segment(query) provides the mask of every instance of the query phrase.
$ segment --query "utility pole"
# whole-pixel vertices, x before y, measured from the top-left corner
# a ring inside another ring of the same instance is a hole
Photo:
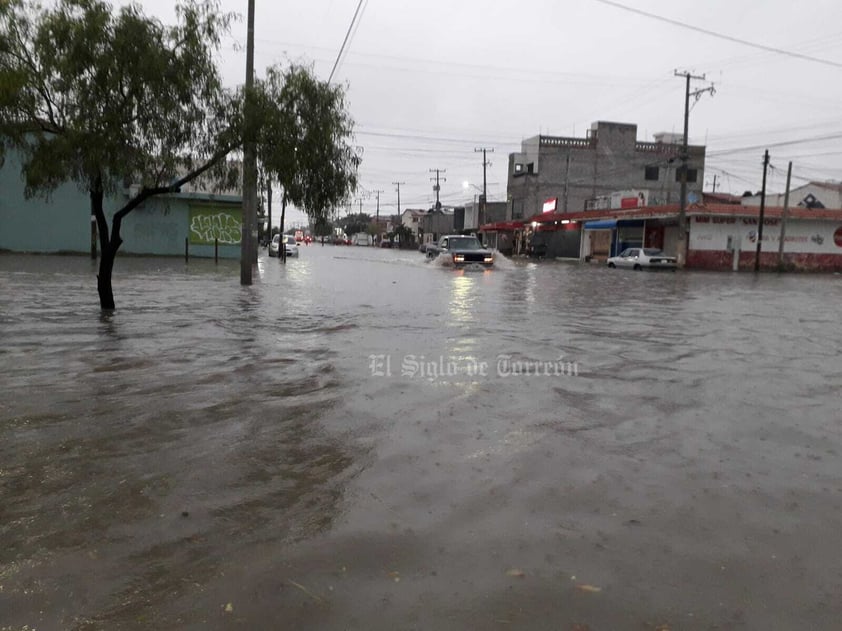
[[[400,198],[400,186],[406,183],[404,182],[392,182],[393,185],[396,185],[397,189],[397,210],[399,217],[401,213]]]
[[[478,221],[478,227],[482,226],[487,216],[486,209],[487,211],[487,188],[486,167],[492,164],[486,160],[486,152],[493,152],[495,148],[474,148],[475,153],[482,152],[483,156],[483,195],[480,206]]]
[[[440,184],[440,179],[446,182],[446,178],[440,178],[440,173],[445,173],[447,169],[430,169],[429,171],[436,174],[435,178],[430,178],[431,181],[435,180],[434,190],[436,194],[436,200],[435,209],[438,210],[442,207],[439,200]]]
[[[679,227],[678,231],[677,262],[679,268],[683,268],[686,261],[687,228],[686,221],[687,193],[687,175],[689,155],[688,138],[690,87],[690,79],[704,80],[706,75],[695,76],[688,72],[679,72],[675,70],[675,76],[683,76],[686,80],[684,121],[683,139],[681,155]],[[713,95],[715,91],[713,85],[706,88],[694,91],[692,95],[698,100],[704,92],[709,92]]]
[[[97,244],[98,234],[97,229],[96,216],[92,214],[91,217],[91,247],[90,254],[91,260],[97,260]]]
[[[271,179],[268,175],[266,179],[267,195],[267,205],[268,225],[267,229],[268,233],[268,242],[271,243],[272,239],[272,186]]]
[[[253,96],[254,70],[254,40],[255,0],[248,0],[246,73],[245,88],[244,128],[245,132],[243,160],[243,203],[241,231],[241,285],[251,285],[253,259],[256,254],[256,248],[252,248],[252,242],[257,240],[251,233],[256,232],[256,188],[257,182],[255,145],[254,141]]]
[[[379,221],[380,201],[380,194],[384,192],[383,190],[374,190],[373,192],[375,193],[376,197],[376,220]]]
[[[570,160],[570,156],[569,151],[566,158],[566,168],[564,189],[563,206],[563,212],[566,213],[568,212],[568,200],[569,182]]]
[[[763,234],[763,228],[765,212],[765,197],[767,172],[769,161],[769,153],[767,149],[764,154],[762,186],[758,225],[757,237],[756,254],[754,268],[755,273],[759,271]]]
[[[790,188],[792,168],[792,161],[790,161],[788,167],[784,205],[782,213],[778,257],[778,267],[779,271],[783,271],[784,257],[784,250],[786,231],[786,225],[788,217]]]
[[[714,176],[712,189],[712,193],[714,193],[715,195],[716,189],[717,179],[717,175],[715,174]]]

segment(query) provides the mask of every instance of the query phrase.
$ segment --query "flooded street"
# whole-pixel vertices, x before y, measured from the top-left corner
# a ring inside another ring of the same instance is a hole
[[[93,263],[82,257],[0,255],[0,629],[350,629],[758,630],[839,629],[842,618],[842,329],[839,325],[842,276],[640,273],[589,265],[506,261],[493,271],[465,273],[427,264],[418,252],[312,245],[284,266],[261,250],[254,286],[239,286],[239,262],[118,257],[114,273],[115,313],[100,314]]]

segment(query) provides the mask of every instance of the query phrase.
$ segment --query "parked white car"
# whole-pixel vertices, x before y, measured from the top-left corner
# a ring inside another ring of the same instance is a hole
[[[660,249],[650,248],[627,248],[618,255],[607,259],[607,265],[611,268],[628,268],[636,270],[649,269],[676,269],[676,258],[664,254]]]
[[[268,247],[268,255],[271,257],[279,257],[281,238],[283,238],[284,245],[287,257],[298,257],[299,253],[299,247],[294,235],[283,235],[275,234],[272,240]]]
[[[284,242],[286,253],[286,257],[299,257],[299,246],[295,236],[291,235],[284,235]]]

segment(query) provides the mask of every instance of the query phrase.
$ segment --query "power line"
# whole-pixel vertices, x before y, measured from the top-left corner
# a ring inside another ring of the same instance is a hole
[[[631,7],[609,0],[594,0],[594,1],[617,8],[690,30],[698,32],[714,37],[765,51],[839,68],[842,68],[842,63],[832,61],[781,49],[752,42],[706,29]]]
[[[782,141],[774,143],[767,143],[760,145],[749,146],[745,147],[708,152],[707,157],[717,157],[737,153],[739,153],[773,147],[780,147],[839,139],[842,138],[842,133],[826,135],[794,140]]]
[[[365,0],[359,0],[359,2],[347,31],[344,39],[328,79],[328,83],[330,83],[339,63],[344,51],[361,8]]]

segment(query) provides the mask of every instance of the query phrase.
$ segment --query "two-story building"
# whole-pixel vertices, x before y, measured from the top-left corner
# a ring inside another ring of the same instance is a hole
[[[599,207],[599,200],[617,191],[646,191],[647,196],[640,205],[660,205],[680,202],[682,137],[675,134],[661,133],[655,135],[655,142],[637,141],[637,125],[601,121],[593,123],[585,138],[575,138],[539,135],[523,141],[521,151],[509,155],[507,190],[510,207],[507,220],[526,219],[542,212],[546,204],[553,204],[555,213],[574,212]],[[704,178],[705,146],[688,146],[687,188],[689,203],[700,201]]]

